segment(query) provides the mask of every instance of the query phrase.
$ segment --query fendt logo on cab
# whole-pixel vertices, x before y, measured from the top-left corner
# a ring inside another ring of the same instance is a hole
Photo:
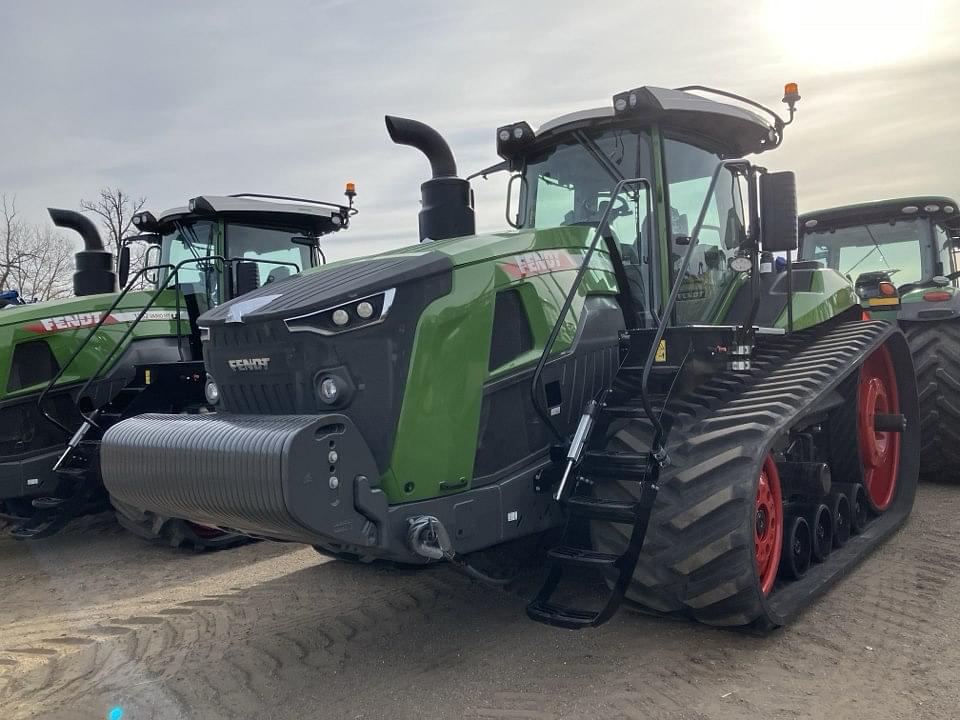
[[[267,357],[261,358],[231,359],[227,361],[229,366],[233,371],[239,372],[256,371],[263,371],[268,369],[271,358]]]

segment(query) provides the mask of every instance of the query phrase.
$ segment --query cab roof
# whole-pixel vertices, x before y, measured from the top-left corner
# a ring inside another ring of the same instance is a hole
[[[898,198],[854,204],[818,210],[802,214],[799,219],[801,232],[849,226],[873,222],[884,222],[921,217],[943,222],[953,227],[960,227],[960,207],[956,201],[947,197],[930,195]]]
[[[776,146],[776,130],[772,123],[755,113],[740,106],[707,98],[689,91],[649,86],[645,86],[632,91],[638,98],[637,105],[627,114],[616,114],[613,105],[569,113],[546,122],[539,127],[535,134],[537,141],[575,130],[657,122],[671,129],[683,130],[706,136],[719,142],[736,155],[758,153]]]
[[[156,226],[151,228],[140,228],[156,231],[167,230],[175,221],[216,217],[229,221],[297,228],[305,232],[321,235],[339,230],[347,226],[350,214],[349,208],[335,204],[316,201],[282,202],[278,200],[267,200],[246,196],[225,196],[203,195],[191,199],[188,205],[169,209],[156,216]]]

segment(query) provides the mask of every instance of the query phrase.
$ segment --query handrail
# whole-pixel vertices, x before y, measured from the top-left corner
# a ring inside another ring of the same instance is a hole
[[[81,388],[77,396],[79,400],[99,376],[133,332],[143,318],[163,292],[168,288],[171,278],[177,278],[180,269],[185,265],[200,262],[219,261],[226,264],[226,259],[219,255],[209,255],[201,258],[188,258],[178,263],[153,294],[134,320],[129,325],[127,329],[103,360],[96,370],[87,380]],[[80,413],[84,420],[96,426],[94,419],[86,414],[81,409]],[[178,314],[175,320],[179,339],[181,319]]]
[[[148,270],[158,270],[164,268],[173,268],[172,264],[161,265],[144,267],[134,275],[106,311],[102,312],[100,318],[83,341],[77,347],[65,363],[51,379],[38,398],[37,406],[41,413],[52,423],[69,435],[73,432],[44,410],[42,404],[46,397],[103,325],[108,318],[133,287],[136,281]]]
[[[539,393],[539,381],[553,347],[588,268],[589,263],[606,226],[615,200],[625,186],[632,185],[645,187],[647,218],[652,214],[652,184],[645,178],[622,179],[615,185],[610,197],[610,201],[603,213],[572,284],[568,291],[561,309],[542,352],[533,375],[531,385],[531,396],[535,409],[559,441],[563,442],[565,438],[555,425],[545,406],[541,404]]]
[[[693,231],[689,237],[689,241],[667,303],[664,308],[645,362],[641,379],[640,397],[644,410],[654,427],[655,431],[651,446],[651,454],[656,461],[662,465],[667,460],[665,449],[662,445],[664,430],[659,418],[652,410],[647,392],[648,380],[657,351],[673,312],[684,276],[694,249],[697,244],[709,205],[710,200],[714,194],[721,171],[727,167],[749,165],[749,161],[742,159],[720,161],[713,173]]]
[[[44,400],[80,354],[98,333],[110,316],[132,289],[138,279],[146,272],[167,269],[172,270],[149,299],[145,307],[141,310],[120,339],[97,369],[83,385],[77,395],[78,401],[88,389],[92,382],[96,379],[159,297],[168,288],[171,278],[177,277],[180,268],[186,264],[216,260],[227,262],[222,256],[212,255],[199,258],[188,258],[175,265],[167,263],[142,268],[129,281],[124,289],[104,312],[83,341],[77,347],[66,362],[49,382],[38,398],[37,407],[45,418],[69,435],[73,432],[41,407]],[[90,424],[95,425],[93,419],[80,411],[81,416]],[[176,319],[178,339],[180,335],[180,320],[179,311]]]

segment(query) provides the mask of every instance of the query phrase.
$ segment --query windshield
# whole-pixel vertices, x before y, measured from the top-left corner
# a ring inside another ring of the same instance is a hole
[[[303,235],[300,231],[290,228],[274,228],[234,223],[228,223],[226,229],[226,254],[230,259],[241,258],[248,261],[257,260],[249,268],[250,272],[256,279],[256,286],[276,281],[297,273],[314,264],[312,260],[313,252],[312,246],[294,243],[292,239]]]
[[[935,274],[933,240],[928,222],[922,219],[901,220],[893,224],[885,222],[811,232],[805,232],[801,253],[801,259],[820,261],[854,281],[864,272],[882,271],[895,275],[893,279],[897,285],[927,280]]]
[[[178,272],[177,282],[187,293],[205,295],[214,305],[219,299],[219,280],[214,263],[203,259],[217,254],[217,237],[219,230],[218,221],[199,220],[197,221],[176,223],[175,229],[162,235],[161,244],[161,264],[176,265],[185,260],[200,260],[185,264]],[[166,270],[161,276],[160,283],[166,277]]]
[[[615,129],[573,138],[527,160],[524,176],[525,193],[521,207],[521,227],[537,229],[581,225],[595,228],[611,201],[611,192],[619,180],[650,176],[650,142],[647,134],[621,129]],[[634,300],[643,306],[647,300],[646,286],[649,270],[649,252],[651,228],[647,218],[647,194],[645,189],[629,185],[613,201],[609,217],[609,225],[615,240],[619,245]]]

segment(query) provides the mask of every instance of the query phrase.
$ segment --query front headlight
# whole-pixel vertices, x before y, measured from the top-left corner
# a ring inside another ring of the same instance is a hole
[[[394,288],[385,291],[346,302],[304,315],[292,317],[284,320],[289,332],[311,332],[323,335],[332,335],[367,327],[382,322],[387,316],[395,296]]]
[[[208,375],[204,388],[205,397],[209,405],[216,405],[220,399],[220,394],[218,386],[211,376]]]

